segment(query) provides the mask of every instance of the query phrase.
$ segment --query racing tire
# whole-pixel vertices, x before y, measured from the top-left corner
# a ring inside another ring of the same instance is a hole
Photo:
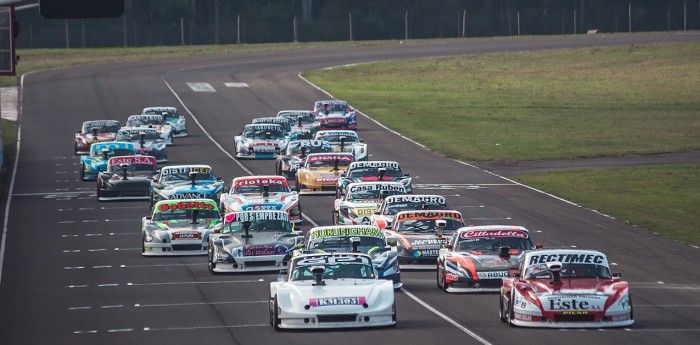
[[[238,160],[239,159],[238,154],[237,144],[234,140],[234,158]]]
[[[214,251],[210,243],[208,246],[208,269],[213,275],[217,275],[219,273],[215,271],[214,271],[216,267],[216,264],[213,259],[214,253]]]
[[[443,291],[443,292],[448,293],[448,290],[449,286],[446,282],[446,272],[443,272],[445,271],[443,267],[443,270],[442,274],[439,274],[439,277],[441,284],[440,284]]]
[[[338,225],[338,220],[339,216],[337,212],[333,211],[332,214],[332,225]]]
[[[440,276],[440,266],[438,265],[436,269],[436,284],[438,288],[442,289],[441,281]]]
[[[285,176],[282,173],[281,167],[281,163],[280,165],[278,161],[275,166],[275,175],[280,176]]]
[[[279,310],[277,296],[274,297],[274,298],[272,314],[272,325],[275,331],[280,331],[281,329],[279,325],[280,325],[279,314]]]
[[[144,255],[145,251],[145,234],[142,235],[141,248],[141,252],[142,256]]]
[[[503,294],[501,293],[499,297],[499,320],[500,318],[501,322],[506,323],[507,321],[506,315],[505,314],[504,307]]]
[[[395,328],[397,323],[397,315],[395,302],[392,306],[392,313],[393,311],[392,318],[393,324],[392,324],[387,327],[391,328]]]
[[[85,180],[85,176],[84,171],[85,167],[84,164],[81,164],[80,167],[80,179],[84,181]]]
[[[296,178],[295,181],[295,188],[298,193],[299,193],[301,188],[300,189],[300,184],[298,180]]]
[[[74,154],[77,155],[78,155],[78,147],[77,143],[74,143]]]
[[[508,302],[507,321],[510,327],[515,327],[514,323],[513,325],[514,313],[514,292],[511,292],[511,297],[509,301]]]

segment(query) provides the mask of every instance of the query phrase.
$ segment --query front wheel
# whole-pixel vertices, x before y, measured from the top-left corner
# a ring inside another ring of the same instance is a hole
[[[278,331],[280,330],[279,309],[277,297],[276,295],[274,298],[272,314],[272,325],[274,329],[274,330]]]

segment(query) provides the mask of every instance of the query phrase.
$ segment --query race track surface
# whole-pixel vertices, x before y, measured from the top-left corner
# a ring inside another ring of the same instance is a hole
[[[440,343],[489,344],[691,344],[700,334],[700,274],[695,267],[698,249],[653,234],[469,165],[441,157],[389,131],[365,117],[359,117],[359,135],[367,141],[372,159],[397,160],[414,178],[415,193],[440,193],[473,224],[514,224],[529,227],[536,242],[548,247],[576,247],[602,250],[631,286],[636,322],[630,329],[562,331],[554,329],[521,329],[508,327],[498,320],[498,297],[494,294],[445,294],[436,287],[435,272],[403,272],[404,289],[396,294],[398,317],[397,328],[346,331],[274,332],[268,323],[268,291],[275,274],[211,275],[207,270],[205,257],[144,258],[140,254],[140,224],[148,209],[148,202],[96,202],[95,183],[78,181],[78,157],[73,155],[72,136],[84,120],[103,118],[123,120],[147,106],[176,105],[187,117],[190,137],[175,139],[169,163],[209,163],[226,182],[239,175],[274,173],[274,161],[240,161],[232,160],[233,137],[250,119],[285,109],[309,109],[313,101],[330,97],[299,78],[298,73],[309,69],[379,60],[552,48],[700,40],[700,33],[653,33],[634,35],[587,36],[439,42],[326,50],[301,50],[115,64],[46,71],[25,76],[22,93],[21,148],[10,203],[0,289],[0,343],[4,344],[304,344],[332,342],[336,344],[431,344]],[[332,196],[302,196],[306,227],[331,224]],[[208,83],[210,92],[197,92],[187,83]]]

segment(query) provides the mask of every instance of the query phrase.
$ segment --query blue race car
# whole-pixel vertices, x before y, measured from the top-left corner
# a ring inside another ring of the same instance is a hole
[[[118,131],[116,140],[133,143],[138,154],[151,156],[155,157],[158,163],[165,163],[168,159],[168,154],[166,142],[161,136],[159,132],[155,129],[129,129],[123,128]]]
[[[132,156],[137,154],[134,144],[126,142],[111,141],[113,142],[100,142],[91,144],[88,154],[80,156],[80,179],[84,181],[96,181],[98,174],[106,169],[109,158],[117,156]]]
[[[151,185],[150,201],[152,206],[157,202],[161,200],[172,199],[211,199],[218,202],[224,187],[223,182],[220,178],[213,175],[211,166],[206,165],[180,165],[176,166],[169,166],[163,167],[155,177]]]

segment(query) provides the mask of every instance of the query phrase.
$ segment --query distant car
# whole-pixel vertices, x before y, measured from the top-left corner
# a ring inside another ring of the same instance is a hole
[[[400,270],[397,258],[397,253],[388,246],[384,237],[379,229],[373,226],[357,225],[339,225],[337,226],[330,226],[314,227],[307,232],[303,250],[295,251],[296,255],[312,253],[355,253],[357,252],[367,254],[371,257],[373,266],[377,269],[379,279],[391,280],[395,289],[397,289],[403,285],[400,276]]]
[[[396,311],[393,284],[387,280],[379,279],[370,257],[366,254],[354,253],[329,253],[325,254],[308,254],[295,257],[289,263],[287,273],[282,281],[274,281],[270,283],[270,300],[269,304],[270,322],[275,330],[283,328],[306,328],[311,329],[392,326],[396,325]]]
[[[370,225],[370,218],[384,198],[393,195],[405,195],[406,191],[404,185],[399,182],[357,182],[349,184],[346,188],[347,191],[334,201],[334,207],[332,216],[333,224],[338,224],[355,225],[359,224]]]
[[[296,133],[293,133],[290,122],[286,118],[276,117],[260,117],[254,118],[251,122],[251,124],[278,124],[282,129],[282,131],[287,140],[297,140]]]
[[[212,169],[209,165],[195,164],[190,165],[173,165],[163,167],[160,171],[154,178],[151,184],[151,206],[160,200],[175,199],[210,199],[219,202],[224,185],[222,180],[214,175]]]
[[[234,150],[236,158],[261,159],[274,159],[284,151],[288,143],[288,139],[285,136],[282,127],[277,124],[247,124],[244,128],[240,135],[234,136]]]
[[[291,190],[285,177],[281,176],[253,175],[255,176],[242,176],[234,178],[229,191],[221,194],[221,198],[220,207],[224,213],[239,211],[258,210],[281,210],[288,213],[290,222],[299,224],[302,220],[301,207],[298,193]]]
[[[320,128],[320,124],[311,111],[305,110],[284,110],[277,113],[277,117],[285,118],[289,121],[292,131],[296,136],[294,140],[313,139],[314,135]]]
[[[354,160],[354,156],[350,153],[314,153],[307,156],[302,166],[297,170],[295,178],[296,186],[296,190],[301,194],[335,194],[337,180],[342,173],[346,170],[348,165]]]
[[[161,138],[165,141],[166,145],[173,145],[173,134],[171,125],[166,122],[163,115],[146,115],[140,114],[138,115],[133,115],[129,116],[125,125],[122,129],[134,130],[137,129],[155,129]]]
[[[390,228],[396,214],[401,211],[420,210],[447,210],[448,206],[445,197],[438,195],[397,195],[395,196],[389,196],[384,199],[375,212],[371,215],[370,224],[376,226],[382,230],[388,226]]]
[[[364,140],[359,138],[356,132],[348,130],[323,130],[316,133],[314,139],[327,141],[331,143],[334,152],[349,152],[353,154],[355,158],[355,161],[363,161],[368,160],[369,155],[368,154],[367,144],[364,143]]]
[[[276,162],[276,175],[286,176],[288,178],[294,178],[297,171],[302,164],[307,155],[313,153],[325,153],[332,152],[332,146],[327,141],[313,140],[295,140],[289,142],[286,150],[280,155],[278,155]]]
[[[89,153],[85,155],[80,155],[80,170],[79,174],[81,180],[96,180],[99,173],[103,171],[107,168],[108,159],[117,156],[123,156],[136,155],[136,152],[134,144],[127,142],[120,142],[113,141],[109,142],[100,142],[91,144],[90,147]]]
[[[165,163],[168,159],[168,151],[166,143],[155,129],[151,128],[137,129],[131,129],[121,128],[117,134],[116,140],[133,143],[138,154],[151,156],[155,157],[158,163]]]
[[[397,213],[391,229],[384,229],[384,234],[389,244],[393,246],[398,253],[399,263],[402,269],[426,269],[435,270],[439,252],[458,229],[465,226],[462,215],[456,210],[425,211],[404,211]]]
[[[151,156],[118,156],[109,158],[106,170],[100,173],[97,179],[97,199],[101,201],[114,200],[149,200],[150,186],[152,178],[157,172],[157,162],[155,158]]]
[[[501,321],[517,326],[529,327],[578,328],[628,327],[634,323],[632,300],[628,282],[622,281],[619,273],[611,273],[606,255],[598,251],[574,249],[547,249],[527,252],[520,261],[517,270],[512,277],[502,279],[502,287],[500,291],[499,312]]]
[[[186,123],[186,118],[178,112],[177,108],[168,106],[157,106],[155,107],[147,107],[142,110],[142,114],[147,115],[161,115],[164,117],[165,123],[169,124],[172,128],[172,137],[183,137],[188,135]]]
[[[323,101],[316,101],[314,104],[314,113],[319,122],[321,130],[330,129],[346,129],[353,130],[357,129],[357,119],[355,110],[348,106],[347,102],[338,100],[325,100]]]
[[[348,184],[355,182],[386,181],[391,182],[401,182],[404,186],[407,194],[412,192],[412,180],[407,173],[403,172],[398,162],[392,161],[364,161],[360,162],[355,162],[351,163],[344,175],[338,180],[337,189],[337,197],[345,193],[345,189]]]
[[[254,272],[261,271],[280,271],[283,267],[283,261],[288,251],[292,249],[298,244],[303,242],[303,234],[299,231],[293,231],[287,211],[240,211],[228,213],[224,216],[224,224],[222,228],[209,238],[208,251],[209,270],[214,273]]]
[[[76,155],[88,154],[91,143],[109,141],[115,140],[116,134],[120,127],[119,121],[113,120],[93,120],[83,122],[81,129],[76,132],[75,137],[74,150]]]
[[[142,218],[142,255],[147,256],[200,255],[206,255],[209,236],[221,227],[220,214],[216,202],[208,199],[181,199],[177,200],[162,200],[155,204],[150,216]]]
[[[488,225],[486,226],[470,226],[458,229],[445,248],[440,249],[437,265],[437,286],[448,292],[466,292],[499,291],[501,287],[501,278],[507,278],[511,276],[510,272],[517,268],[518,260],[529,250],[534,250],[539,246],[535,246],[531,240],[529,231],[525,227],[508,225]]]

